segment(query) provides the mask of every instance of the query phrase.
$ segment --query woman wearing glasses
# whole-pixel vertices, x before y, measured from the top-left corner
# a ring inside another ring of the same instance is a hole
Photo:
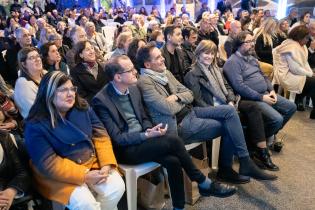
[[[25,133],[25,143],[32,162],[31,168],[32,168],[37,189],[43,196],[51,200],[56,201],[65,205],[71,210],[110,210],[117,209],[117,204],[124,192],[124,182],[116,169],[117,165],[113,151],[111,141],[104,127],[86,101],[81,98],[76,94],[77,88],[73,84],[70,77],[59,71],[54,71],[45,75],[41,81],[36,99],[26,120]]]
[[[100,90],[108,81],[107,76],[100,64],[97,62],[96,57],[95,51],[93,45],[88,41],[81,41],[76,44],[75,49],[76,52],[75,57],[75,61],[77,65],[70,71],[70,75],[72,76],[74,84],[78,87],[78,94],[89,102]]]
[[[17,56],[18,58],[18,63],[20,71],[20,75],[15,84],[14,100],[23,118],[27,117],[30,109],[35,99],[41,79],[46,72],[43,68],[42,61],[38,51],[35,47],[25,47],[20,50]]]

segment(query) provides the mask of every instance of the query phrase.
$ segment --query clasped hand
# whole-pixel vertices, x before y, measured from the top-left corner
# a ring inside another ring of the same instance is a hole
[[[111,167],[110,165],[105,165],[107,166],[103,166],[100,170],[94,170],[87,172],[87,174],[85,176],[85,183],[88,184],[93,185],[100,184],[106,182],[107,178],[108,177],[110,173]]]
[[[275,104],[277,101],[277,96],[275,92],[276,91],[272,91],[268,94],[263,95],[263,101],[271,105]]]

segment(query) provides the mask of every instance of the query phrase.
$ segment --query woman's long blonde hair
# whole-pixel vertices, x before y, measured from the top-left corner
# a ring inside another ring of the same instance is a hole
[[[277,23],[275,19],[273,18],[266,18],[262,23],[262,24],[258,30],[254,37],[256,40],[261,34],[263,37],[263,41],[265,46],[270,45],[272,48],[273,46],[273,38],[276,37],[277,27]]]

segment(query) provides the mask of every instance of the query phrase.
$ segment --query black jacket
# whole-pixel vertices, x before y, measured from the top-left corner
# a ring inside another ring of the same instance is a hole
[[[75,68],[71,69],[70,74],[73,79],[73,83],[78,87],[78,94],[89,102],[90,102],[95,95],[101,90],[108,81],[108,77],[107,75],[99,63],[98,66],[98,75],[96,80],[93,75],[89,72],[88,73],[87,67],[82,63],[80,63],[75,66]]]
[[[275,36],[275,38],[273,38],[273,47],[270,45],[265,45],[263,40],[263,36],[262,34],[258,36],[256,40],[255,49],[257,55],[260,61],[273,65],[273,62],[272,49],[278,46],[278,40]]]
[[[213,41],[216,45],[217,47],[219,44],[219,35],[217,31],[215,30],[207,34],[205,34],[199,31],[198,34],[198,39],[196,44],[198,45],[202,40],[209,40]]]
[[[202,107],[206,107],[210,105],[213,106],[214,104],[213,97],[217,95],[217,94],[214,88],[213,88],[204,72],[202,71],[200,66],[196,64],[192,66],[192,70],[186,74],[185,79],[185,83],[186,87],[190,89],[193,93],[194,97],[194,106]],[[229,86],[223,75],[222,75],[224,82],[226,88],[228,92],[227,99],[227,103],[231,101],[236,103],[236,98],[232,88]]]
[[[195,59],[194,53],[195,49],[195,47],[193,47],[190,43],[185,41],[182,45],[182,47],[184,54],[184,60],[188,62],[187,63],[191,66],[193,62]]]
[[[26,192],[29,190],[31,181],[28,173],[25,166],[23,164],[19,157],[19,152],[13,142],[8,133],[0,132],[0,144],[3,150],[4,154],[2,162],[0,164],[0,189],[5,189],[11,187],[15,189],[19,192]]]
[[[18,66],[17,55],[21,47],[18,43],[15,45],[11,47],[13,48],[8,49],[6,53],[5,58],[7,65],[8,68],[5,75],[3,75],[4,79],[10,83],[13,87],[15,84],[16,79],[17,81],[19,68]]]
[[[190,65],[188,61],[185,58],[183,50],[179,48],[177,48],[175,49],[179,65],[179,68],[177,72],[172,72],[176,79],[183,84],[185,75],[190,69]],[[165,64],[167,69],[170,70],[171,64],[171,59],[169,55],[169,53],[165,44],[161,49],[162,55],[165,59]]]

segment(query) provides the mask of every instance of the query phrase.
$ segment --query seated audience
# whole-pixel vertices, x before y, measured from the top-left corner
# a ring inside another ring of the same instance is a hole
[[[70,77],[59,71],[55,71],[49,73],[44,76],[40,84],[37,96],[26,122],[25,133],[25,142],[31,161],[31,166],[36,189],[47,199],[61,203],[71,210],[102,209],[117,209],[117,204],[124,192],[125,188],[123,180],[117,170],[117,164],[112,147],[111,141],[104,127],[88,104],[75,93],[77,89],[73,84]]]
[[[127,55],[130,59],[136,68],[137,68],[136,60],[136,56],[138,49],[146,45],[146,41],[143,39],[134,38],[132,42],[130,44],[128,48]]]
[[[71,69],[72,69],[76,66],[75,57],[76,52],[74,48],[74,47],[78,42],[85,41],[87,40],[87,36],[85,31],[84,28],[83,28],[79,26],[76,26],[72,28],[70,32],[70,37],[72,41],[72,49],[68,50],[68,51],[66,54],[66,62],[70,68]]]
[[[18,77],[18,72],[19,68],[18,66],[17,55],[20,50],[21,49],[25,47],[30,47],[32,43],[31,36],[28,30],[24,28],[20,28],[16,29],[15,34],[17,43],[7,50],[5,57],[6,62],[8,67],[6,75],[3,75],[5,80],[11,85],[14,87],[16,81]]]
[[[69,50],[69,46],[67,46],[67,45],[63,43],[63,38],[60,34],[56,33],[54,34],[53,34],[48,37],[48,41],[51,42],[53,42],[57,48],[59,53],[61,57],[62,62],[66,63],[66,54]]]
[[[273,65],[272,50],[274,48],[278,46],[278,42],[276,34],[277,24],[277,22],[272,18],[268,18],[263,21],[261,26],[258,30],[254,37],[256,41],[255,46],[255,50],[258,57],[260,61]]]
[[[99,50],[101,55],[104,56],[106,53],[106,49],[107,47],[105,38],[103,35],[103,34],[96,32],[95,24],[92,22],[87,22],[85,26],[85,30],[86,32],[87,38],[91,43],[93,46]]]
[[[182,48],[184,53],[184,60],[186,60],[190,66],[192,64],[195,58],[194,52],[196,47],[196,44],[198,36],[198,32],[197,28],[196,28],[188,26],[186,27],[184,27],[182,31],[182,37],[184,38],[184,42],[181,45]]]
[[[224,197],[232,195],[236,192],[236,188],[225,184],[221,184],[211,180],[202,174],[193,163],[183,144],[182,140],[175,136],[166,134],[169,126],[160,124],[153,126],[147,115],[143,106],[140,91],[135,85],[137,81],[137,72],[129,58],[125,55],[113,57],[105,67],[105,70],[109,75],[111,82],[104,87],[96,96],[93,100],[92,104],[95,111],[107,129],[112,139],[115,152],[119,163],[130,164],[138,164],[153,161],[160,163],[168,171],[168,177],[171,193],[172,202],[174,209],[184,209],[185,202],[185,198],[183,176],[183,168],[191,180],[198,183],[199,193],[204,196],[217,196]]]
[[[279,45],[285,40],[287,39],[287,37],[289,29],[289,24],[287,20],[285,19],[281,19],[283,20],[279,20],[278,23],[276,33]]]
[[[273,135],[277,133],[289,120],[296,111],[296,107],[294,103],[275,93],[272,85],[268,78],[264,76],[259,66],[258,61],[253,55],[255,55],[254,47],[255,47],[253,36],[248,32],[244,31],[239,34],[235,42],[235,48],[236,52],[227,60],[223,67],[224,73],[229,83],[232,87],[234,91],[242,97],[242,99],[247,100],[256,101],[265,119],[265,127],[266,137],[273,136],[268,139],[268,144],[273,142],[275,139]]]
[[[160,49],[164,46],[165,42],[164,36],[162,32],[160,30],[156,30],[151,33],[149,41],[154,41],[156,45],[156,47]]]
[[[111,53],[111,57],[114,57],[120,55],[126,55],[129,45],[132,41],[133,40],[132,33],[128,32],[123,32],[117,37],[116,46],[117,48]]]
[[[48,72],[53,71],[61,71],[66,74],[67,74],[71,73],[68,71],[70,71],[66,63],[62,62],[61,57],[58,50],[57,46],[52,42],[49,42],[41,46],[40,51],[42,58],[43,65],[44,69],[48,71]]]
[[[294,93],[297,93],[295,101],[296,101],[299,112],[304,110],[303,104],[303,100],[304,96],[310,96],[313,102],[315,100],[315,75],[310,66],[308,62],[308,51],[306,45],[308,41],[309,37],[309,29],[305,25],[301,25],[295,27],[289,32],[288,39],[284,41],[281,45],[274,49],[273,53],[275,58],[274,65],[275,68],[274,73],[274,80],[276,84],[280,84],[284,89]],[[315,108],[312,109],[310,116],[311,119],[315,119]]]
[[[21,198],[30,190],[30,184],[31,182],[30,177],[25,167],[19,157],[19,151],[13,141],[8,132],[0,131],[0,192],[0,210],[7,210],[11,209],[14,210],[18,210],[14,206],[14,199]],[[27,206],[24,206],[24,209],[27,209]]]
[[[172,72],[176,79],[182,83],[183,83],[185,74],[189,71],[190,67],[188,60],[185,59],[183,50],[178,47],[182,44],[182,32],[180,27],[172,25],[170,25],[164,29],[164,37],[166,42],[164,46],[161,48],[162,56],[163,56],[165,60],[164,61],[167,68],[170,72]]]
[[[19,115],[18,110],[15,105],[13,101],[8,97],[11,95],[6,95],[6,93],[1,91],[0,92],[0,130],[9,132],[17,134],[15,131],[19,132],[21,131],[19,128],[18,122],[20,123]]]
[[[215,30],[211,24],[209,20],[210,17],[207,18],[202,18],[202,20],[200,22],[200,27],[198,33],[198,39],[196,44],[199,44],[200,41],[205,40],[211,40],[215,42],[217,45],[219,42],[218,38],[218,34]],[[210,16],[210,14],[208,15]],[[205,16],[205,13],[204,14]]]
[[[39,53],[37,49],[33,47],[25,47],[20,50],[17,56],[19,66],[20,70],[20,75],[16,82],[14,94],[14,100],[21,114],[24,119],[28,116],[29,111],[35,100],[38,89],[39,84],[43,76],[47,72],[43,68],[42,60]]]
[[[298,14],[298,9],[295,7],[291,7],[289,11],[288,15],[285,19],[288,21],[289,27],[290,27],[297,22]]]
[[[205,40],[200,42],[195,51],[196,61],[192,67],[192,70],[185,75],[185,85],[193,92],[194,98],[194,105],[200,107],[219,107],[222,105],[230,105],[241,112],[244,117],[247,128],[247,135],[250,142],[249,143],[254,145],[254,159],[258,166],[260,166],[265,169],[275,171],[280,170],[272,161],[267,148],[263,117],[262,113],[256,103],[252,101],[240,100],[240,95],[234,95],[233,90],[226,81],[223,75],[222,70],[218,67],[216,62],[217,48],[212,41]],[[219,168],[218,176],[221,176],[223,169]]]
[[[106,72],[103,69],[101,65],[97,62],[96,58],[96,54],[93,45],[88,41],[83,41],[78,43],[75,47],[76,50],[75,59],[76,66],[72,69],[71,69],[70,73],[74,83],[78,88],[78,94],[89,102],[95,95],[108,81]]]
[[[308,27],[310,22],[311,14],[310,12],[304,12],[301,16],[299,21],[293,24],[290,28],[291,31],[294,27],[301,25],[304,25]]]
[[[133,24],[129,25],[129,29],[130,28],[132,32],[132,36],[135,38],[144,39],[145,41],[147,37],[146,36],[146,31],[144,27],[141,22],[141,16],[138,14],[133,14],[132,17]]]
[[[226,181],[234,183],[248,183],[250,177],[262,180],[273,180],[277,178],[276,176],[267,174],[257,168],[250,158],[248,153],[242,128],[238,115],[234,108],[228,105],[224,105],[217,107],[192,107],[193,97],[192,92],[179,82],[166,67],[160,51],[153,45],[148,45],[138,50],[137,58],[138,62],[141,68],[141,75],[138,82],[138,87],[140,88],[143,98],[145,104],[153,123],[158,124],[159,123],[168,124],[169,128],[168,133],[178,135],[184,140],[185,144],[213,139],[222,135],[219,164],[226,172],[224,177]],[[240,167],[239,174],[232,169],[232,159],[234,153],[240,159]]]
[[[241,24],[239,21],[235,20],[231,22],[229,34],[227,39],[224,44],[224,48],[228,58],[232,55],[234,46],[234,42],[238,34],[242,31]]]

